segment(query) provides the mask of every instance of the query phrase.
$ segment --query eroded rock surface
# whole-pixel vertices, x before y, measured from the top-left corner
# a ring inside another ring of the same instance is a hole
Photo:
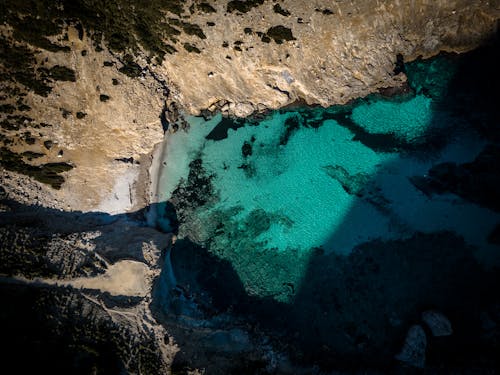
[[[427,345],[427,341],[425,332],[423,328],[419,325],[413,325],[408,331],[405,341],[404,345],[401,352],[395,357],[400,361],[412,366],[419,368],[425,368],[425,353]]]
[[[267,1],[195,1],[157,0],[150,4],[133,4],[119,0],[113,0],[105,5],[83,1],[55,3],[43,0],[35,2],[9,0],[1,17],[0,35],[2,84],[1,117],[2,167],[11,172],[24,174],[48,186],[39,197],[43,204],[60,208],[116,212],[147,204],[143,199],[144,189],[134,183],[147,167],[147,156],[161,139],[163,130],[176,120],[180,112],[195,114],[218,110],[236,116],[246,116],[254,112],[277,108],[296,102],[323,105],[341,104],[381,89],[404,87],[406,80],[401,63],[421,56],[428,57],[443,51],[465,51],[483,42],[494,33],[500,12],[497,2],[440,1],[431,3],[422,1],[404,2],[341,1],[325,5],[314,2],[285,1],[278,3]],[[46,189],[54,197],[44,200]],[[23,190],[35,188],[28,184]]]
[[[179,48],[177,53],[166,57],[160,69],[177,89],[175,97],[190,113],[198,113],[205,108],[218,109],[239,116],[246,116],[252,112],[264,108],[278,108],[296,101],[325,106],[341,104],[384,88],[402,86],[407,79],[398,68],[398,56],[406,61],[422,56],[429,57],[441,51],[466,51],[492,34],[499,14],[498,6],[491,2],[441,1],[430,3],[422,1],[405,2],[342,1],[330,2],[326,8],[321,2],[309,2],[289,0],[278,3],[268,1],[254,2],[252,7],[234,8],[234,1],[213,3],[214,13],[195,12],[190,15],[190,22],[200,25],[204,36],[191,35],[189,43],[196,46],[196,50]]]

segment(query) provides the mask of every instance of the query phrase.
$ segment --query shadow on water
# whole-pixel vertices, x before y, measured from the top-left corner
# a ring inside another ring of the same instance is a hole
[[[180,283],[198,286],[209,293],[212,303],[207,309],[212,314],[227,312],[246,319],[273,336],[297,363],[318,365],[322,368],[347,370],[373,368],[386,372],[402,370],[394,357],[400,349],[410,325],[421,324],[421,313],[428,309],[436,309],[449,316],[455,332],[449,337],[433,337],[428,330],[427,364],[445,374],[462,368],[494,371],[500,367],[495,351],[500,349],[498,341],[484,340],[489,334],[484,325],[484,315],[498,314],[500,279],[497,272],[478,262],[477,249],[466,243],[461,234],[445,230],[431,233],[406,233],[401,239],[389,240],[375,239],[358,246],[347,256],[339,255],[325,249],[317,249],[311,257],[301,284],[295,286],[293,302],[288,304],[248,295],[234,268],[228,261],[222,260],[187,239],[179,240],[172,249],[172,263]],[[462,56],[444,55],[437,58],[428,82],[421,75],[427,74],[414,62],[410,74],[423,85],[411,89],[433,99],[436,113],[426,133],[416,144],[402,142],[387,134],[368,134],[351,120],[351,107],[326,113],[324,119],[333,119],[353,133],[354,139],[379,152],[397,152],[407,157],[433,159],[454,138],[470,135],[471,126],[489,146],[474,163],[435,165],[425,178],[413,185],[431,198],[448,192],[498,212],[498,187],[500,183],[498,143],[500,139],[498,93],[500,83],[497,64],[499,60],[498,39],[484,47]],[[370,224],[367,217],[357,216],[351,221],[348,214],[344,223],[336,229],[327,243],[335,243],[337,235],[345,230],[355,234],[356,229]],[[174,362],[179,369],[186,365],[205,367],[203,360],[196,361],[181,349]],[[440,60],[454,61],[455,72],[439,72],[440,68],[451,65],[439,64]],[[443,84],[433,78],[437,74],[449,74],[452,78]],[[362,210],[366,201],[362,197],[351,208],[352,212]],[[471,224],[481,223],[482,217],[469,217],[463,220]],[[380,176],[375,173],[366,184],[377,184]],[[239,125],[223,124],[226,131]],[[447,119],[440,115],[445,110]],[[381,169],[393,167],[385,164]]]
[[[500,349],[497,328],[500,324],[499,273],[486,268],[477,261],[474,249],[458,234],[446,231],[431,233],[412,233],[403,239],[385,240],[376,239],[358,246],[347,256],[336,254],[325,249],[316,249],[309,261],[302,284],[292,286],[293,302],[288,304],[248,295],[233,266],[188,239],[179,239],[171,250],[171,261],[178,283],[165,293],[156,292],[154,302],[163,306],[180,349],[174,361],[174,368],[182,372],[185,367],[215,369],[229,356],[244,353],[246,349],[224,348],[224,353],[210,352],[210,348],[218,347],[199,326],[216,330],[232,321],[235,327],[245,326],[252,332],[265,332],[297,363],[346,370],[374,368],[388,373],[399,368],[394,356],[400,348],[409,326],[420,321],[420,314],[427,309],[438,309],[451,319],[455,333],[448,337],[434,338],[428,333],[427,363],[434,368],[444,368],[442,374],[453,368],[486,369],[494,370],[500,367],[495,352]],[[499,142],[498,71],[498,44],[453,59],[459,59],[456,73],[446,88],[446,95],[438,103],[439,107],[453,112],[458,124],[469,123],[491,144]],[[130,220],[139,225],[146,225],[145,216],[149,210],[164,211],[175,228],[178,220],[174,207],[167,201],[130,214],[111,215],[100,213],[65,212],[9,202],[10,212],[0,213],[0,227],[9,226],[40,228],[45,237],[50,230],[56,233],[72,230],[86,231]],[[433,181],[423,181],[433,194],[450,191],[474,202],[486,190],[490,196],[481,198],[481,204],[498,209],[496,190],[499,174],[490,161],[485,169],[457,165],[450,173],[432,175]],[[436,152],[443,146],[443,133],[434,133],[432,124],[427,138],[433,146],[431,151],[427,141],[418,146],[398,144],[394,139],[365,133],[350,120],[349,112],[338,113],[329,116],[352,131],[359,141],[380,151],[395,150],[416,154],[423,151]],[[237,369],[238,373],[265,373],[262,359],[247,356],[248,363]],[[439,98],[444,89],[429,81],[424,87],[413,87],[429,96]],[[31,350],[30,343],[16,338],[10,330],[11,352]],[[358,219],[335,230],[354,232],[368,223]],[[4,262],[1,267],[3,273],[11,274],[20,271],[13,262]],[[483,189],[475,184],[477,169],[485,174]],[[96,252],[106,253],[106,237],[97,243]],[[224,128],[213,137],[222,138],[232,125],[224,124]],[[484,325],[484,314],[489,314],[491,330]],[[493,153],[494,166],[500,161],[497,154]],[[46,332],[36,336],[34,340],[40,340]],[[442,124],[434,124],[436,129],[443,129]],[[371,182],[377,182],[377,175],[371,177]],[[330,242],[335,243],[335,232]]]

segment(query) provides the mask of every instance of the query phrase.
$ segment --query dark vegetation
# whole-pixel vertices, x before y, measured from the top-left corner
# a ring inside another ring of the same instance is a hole
[[[233,49],[237,51],[242,51],[241,45],[243,44],[243,41],[238,40],[234,42],[234,44]]]
[[[193,35],[198,37],[201,39],[206,39],[206,36],[198,25],[194,24],[190,24],[182,21],[181,26],[184,32],[189,35]]]
[[[47,75],[55,80],[61,81],[65,81],[76,82],[76,76],[74,71],[73,70],[63,66],[62,66],[57,65],[49,69],[47,69]],[[41,67],[40,70],[42,69]]]
[[[0,37],[0,80],[4,82],[13,83],[19,83],[41,96],[46,96],[52,91],[51,82],[56,80],[67,81],[76,81],[75,72],[68,68],[57,65],[51,68],[38,67],[35,57],[32,51],[24,46],[12,44],[2,37]],[[13,97],[20,93],[11,92]]]
[[[21,153],[22,157],[26,158],[29,161],[33,160],[44,156],[44,154],[31,151],[26,151]]]
[[[14,29],[14,37],[18,40],[27,42],[34,46],[53,51],[68,51],[69,47],[62,46],[49,41],[46,37],[60,34],[65,23],[69,23],[75,25],[83,37],[83,29],[87,30],[94,41],[97,50],[101,49],[103,39],[112,51],[122,53],[133,53],[139,51],[139,45],[143,46],[149,53],[151,58],[156,58],[160,61],[166,53],[175,53],[175,48],[171,45],[165,44],[163,40],[169,40],[173,43],[177,42],[177,37],[182,32],[175,26],[177,25],[187,34],[205,38],[204,34],[199,26],[174,18],[164,19],[162,10],[179,17],[184,14],[184,1],[178,0],[154,0],[146,2],[132,2],[125,0],[113,0],[104,2],[95,0],[63,0],[56,2],[45,0],[4,0],[3,6],[4,11],[0,12],[0,22],[10,24]],[[209,3],[202,3],[197,5],[197,9],[210,13],[216,11]]]
[[[266,33],[260,32],[260,31],[255,33],[261,38],[261,41],[265,43],[270,43],[272,39],[278,44],[283,44],[284,41],[289,41],[296,40],[293,35],[291,29],[281,25],[277,25],[272,27],[268,29]]]
[[[1,105],[0,106],[0,113],[13,113],[16,109],[16,107],[10,104],[3,104]]]
[[[261,41],[265,43],[270,43],[271,41],[271,39],[265,34],[261,33]]]
[[[38,128],[44,125],[42,124],[34,124],[32,119],[26,116],[20,115],[7,115],[0,123],[0,127],[5,130],[12,131],[16,131],[21,130],[28,127],[31,128]],[[28,133],[23,133],[26,134]]]
[[[235,12],[246,13],[252,9],[261,5],[264,3],[264,0],[231,0],[230,2],[229,0],[227,7],[227,11],[230,13]]]
[[[23,174],[32,177],[38,181],[49,185],[55,189],[60,189],[65,180],[61,173],[70,170],[74,167],[67,163],[50,163],[34,166],[29,164],[24,161],[22,155],[17,154],[2,146],[0,149],[0,165],[7,170]]]
[[[67,119],[72,113],[72,112],[64,108],[60,108],[60,110],[62,114],[63,118]]]
[[[198,5],[197,3],[196,8],[202,12],[207,13],[215,13],[216,11],[216,9],[212,7],[209,3],[204,2],[199,4]]]
[[[135,78],[140,76],[142,72],[142,68],[136,63],[133,61],[133,57],[129,54],[126,54],[122,60],[123,66],[118,69],[120,72],[132,78]]]
[[[286,17],[290,15],[290,12],[285,9],[283,9],[277,2],[273,7],[273,11],[276,13],[280,14]]]
[[[325,15],[330,15],[334,14],[334,12],[327,8],[322,9],[316,8],[315,11],[318,12],[319,12]]]
[[[187,51],[191,53],[197,53],[197,54],[201,53],[201,50],[197,48],[197,47],[193,45],[188,43],[184,43],[183,46],[185,49]]]
[[[285,41],[289,41],[296,40],[293,36],[291,29],[281,25],[277,25],[279,26],[274,26],[268,29],[268,30],[266,34],[269,38],[273,39],[277,44],[281,44]]]

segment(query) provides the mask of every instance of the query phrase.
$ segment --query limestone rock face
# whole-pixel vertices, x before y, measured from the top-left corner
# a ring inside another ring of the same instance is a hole
[[[325,3],[318,1],[200,1],[156,0],[149,4],[114,0],[106,3],[62,1],[61,6],[46,0],[31,2],[6,0],[6,11],[0,15],[0,81],[4,94],[0,99],[2,185],[7,186],[10,196],[28,194],[28,202],[69,210],[95,210],[113,213],[134,209],[148,204],[141,181],[147,181],[149,155],[162,138],[164,129],[181,114],[199,114],[208,110],[241,117],[295,103],[327,105],[341,104],[384,88],[396,89],[407,81],[400,63],[420,56],[429,57],[441,51],[464,51],[477,46],[494,33],[500,13],[498,2],[457,0],[421,1],[392,1],[353,0]],[[33,178],[26,184],[20,182],[19,172]]]
[[[118,70],[124,65],[107,48],[97,52],[90,38],[84,34],[80,40],[74,27],[69,26],[64,30],[67,39],[59,43],[69,50],[53,52],[24,44],[26,55],[33,53],[34,62],[31,67],[36,74],[46,69],[50,75],[47,80],[54,76],[54,67],[69,74],[70,78],[58,77],[47,85],[47,92],[40,94],[21,85],[16,79],[2,81],[6,93],[14,93],[3,97],[2,104],[10,111],[0,113],[0,121],[7,124],[0,129],[0,139],[5,139],[2,157],[6,163],[8,158],[20,158],[16,164],[3,165],[8,171],[19,172],[33,176],[36,172],[30,172],[31,166],[43,168],[54,163],[63,163],[71,169],[58,174],[61,180],[51,181],[48,174],[36,175],[35,180],[52,183],[53,189],[34,181],[23,185],[23,191],[41,190],[50,192],[51,197],[43,201],[42,194],[38,194],[41,204],[67,210],[98,210],[106,212],[118,212],[133,207],[135,189],[134,184],[140,172],[140,158],[151,152],[155,144],[161,142],[163,133],[159,117],[164,103],[163,87],[146,71],[141,77],[130,77]],[[18,52],[20,44],[9,30],[2,29],[2,40],[13,47],[8,53]],[[13,176],[2,175],[2,185],[10,185],[9,179],[18,179]],[[13,69],[0,63],[0,71],[9,75]],[[16,94],[19,89],[22,96]]]
[[[221,110],[237,116],[243,116],[262,107],[275,109],[296,101],[325,106],[345,103],[354,98],[367,95],[381,88],[398,86],[405,82],[405,76],[394,69],[398,53],[406,60],[435,55],[440,51],[464,51],[478,44],[494,31],[499,12],[498,6],[491,2],[472,2],[463,0],[443,1],[338,1],[326,3],[317,1],[302,1],[286,0],[281,2],[255,2],[254,7],[234,11],[234,2],[213,2],[214,13],[194,12],[190,17],[190,22],[201,26],[205,38],[181,35],[177,53],[166,56],[160,70],[177,89],[175,98],[188,112],[195,114],[218,103]],[[182,43],[188,43],[197,49],[182,48]]]

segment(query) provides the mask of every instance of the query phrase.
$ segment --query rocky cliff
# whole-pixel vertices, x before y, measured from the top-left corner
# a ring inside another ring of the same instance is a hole
[[[149,161],[140,159],[162,140],[162,126],[177,119],[179,110],[192,115],[207,110],[240,116],[297,103],[329,105],[342,103],[384,88],[404,86],[406,78],[400,67],[403,62],[420,56],[429,57],[441,51],[466,51],[488,39],[496,30],[500,9],[497,1],[439,1],[431,3],[423,1],[338,1],[334,2],[270,1],[222,1],[212,2],[163,0],[133,4],[119,0],[104,3],[89,0],[57,1],[6,1],[1,20],[2,75],[1,122],[3,180],[11,177],[10,172],[25,174],[46,185],[22,184],[30,202],[37,196],[41,203],[64,209],[117,211],[145,204],[143,186],[135,186],[135,181]],[[44,202],[38,189],[46,191],[50,198]]]

